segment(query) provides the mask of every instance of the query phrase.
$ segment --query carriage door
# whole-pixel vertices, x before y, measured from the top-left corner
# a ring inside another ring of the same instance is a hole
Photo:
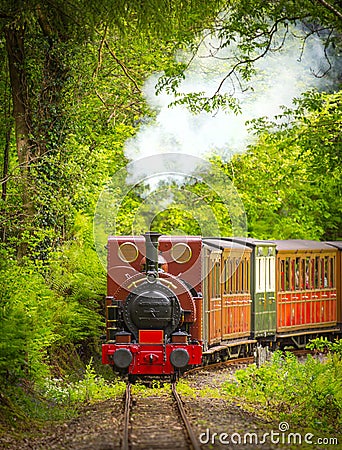
[[[221,250],[212,250],[210,254],[209,262],[210,266],[209,280],[208,287],[209,295],[208,314],[209,336],[209,344],[217,343],[221,341],[221,334],[222,332],[221,328],[222,312],[221,289]]]
[[[255,299],[254,312],[255,336],[269,336],[275,334],[276,326],[276,308],[275,285],[275,246],[271,244],[269,245],[257,246],[256,250],[255,269]]]

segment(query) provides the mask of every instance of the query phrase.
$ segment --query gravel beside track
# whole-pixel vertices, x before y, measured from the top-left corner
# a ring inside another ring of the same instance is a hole
[[[270,450],[277,449],[282,450],[286,448],[280,445],[274,446],[265,443],[259,446],[254,442],[250,443],[249,438],[249,434],[254,434],[261,438],[266,433],[271,431],[271,427],[266,421],[262,421],[251,414],[247,413],[238,405],[233,405],[223,398],[211,398],[210,395],[202,397],[200,395],[195,398],[187,397],[183,397],[185,408],[194,427],[197,431],[197,435],[201,437],[202,449],[250,450],[254,450],[258,448],[265,450]],[[224,382],[234,377],[235,366],[231,366],[217,371],[208,370],[208,371],[203,370],[193,375],[189,375],[187,379],[191,387],[197,390],[204,389],[219,389]],[[237,443],[241,437],[241,444]],[[230,443],[233,436],[234,442]],[[279,431],[275,427],[273,431]],[[246,443],[243,442],[246,435]]]
[[[82,409],[78,417],[60,424],[52,423],[43,427],[45,428],[34,430],[27,430],[27,438],[22,438],[23,432],[20,433],[21,437],[17,439],[13,433],[9,433],[0,438],[0,449],[19,450],[111,450],[120,448],[120,421],[122,414],[122,401],[119,397],[119,399],[100,402]]]

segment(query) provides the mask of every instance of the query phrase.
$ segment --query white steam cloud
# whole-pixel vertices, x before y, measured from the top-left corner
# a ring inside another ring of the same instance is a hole
[[[281,105],[290,107],[294,97],[299,97],[301,93],[309,89],[329,89],[326,79],[317,77],[326,71],[328,63],[325,57],[323,44],[319,38],[313,36],[307,40],[302,56],[298,39],[287,38],[281,50],[274,52],[269,52],[267,56],[258,60],[255,65],[256,75],[249,81],[249,85],[244,84],[242,89],[237,78],[232,78],[225,83],[221,92],[233,95],[239,100],[243,112],[237,115],[230,111],[222,110],[210,113],[204,112],[194,115],[183,105],[168,107],[175,100],[173,96],[164,92],[157,96],[155,92],[155,85],[160,74],[156,74],[148,79],[144,86],[144,93],[151,108],[156,111],[156,119],[148,123],[142,124],[139,131],[135,137],[127,141],[125,148],[126,155],[131,161],[162,153],[177,153],[186,154],[202,158],[214,152],[226,159],[234,153],[244,151],[251,139],[246,126],[246,121],[263,116],[271,118],[281,112]],[[186,74],[185,80],[180,85],[179,92],[203,92],[208,96],[212,96],[219,84],[227,73],[234,58],[234,47],[219,51],[215,56],[209,56],[209,49],[217,48],[217,42],[212,38],[204,41]]]

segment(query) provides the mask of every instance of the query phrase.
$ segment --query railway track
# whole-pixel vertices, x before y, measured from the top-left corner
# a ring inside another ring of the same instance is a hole
[[[125,405],[123,431],[121,446],[121,450],[158,450],[162,449],[195,450],[201,450],[199,443],[188,419],[181,399],[176,389],[176,384],[172,382],[171,389],[171,394],[156,395],[145,397],[137,395],[132,396],[131,386],[128,382],[126,389],[125,398]]]

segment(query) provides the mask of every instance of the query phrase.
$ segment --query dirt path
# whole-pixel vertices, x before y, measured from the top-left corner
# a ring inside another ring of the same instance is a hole
[[[12,436],[8,436],[0,440],[0,448],[10,450],[107,450],[120,449],[120,420],[122,412],[122,405],[121,400],[108,400],[85,408],[78,417],[62,424],[46,427],[33,433],[35,435],[29,438],[17,440]]]

